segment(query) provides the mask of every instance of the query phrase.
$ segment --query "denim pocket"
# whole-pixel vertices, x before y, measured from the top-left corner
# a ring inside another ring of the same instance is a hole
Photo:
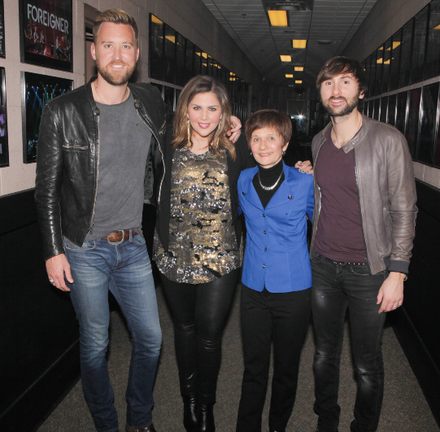
[[[316,252],[312,250],[312,251],[310,255],[310,259],[311,263],[316,264],[318,264],[322,262],[322,256]]]
[[[66,250],[68,250],[72,252],[83,252],[95,249],[97,245],[97,241],[96,240],[85,242],[80,246],[74,244],[70,242],[65,240],[64,242],[64,246]]]
[[[369,265],[368,264],[364,265],[355,265],[351,264],[350,267],[350,272],[353,274],[358,276],[362,276],[375,277],[384,279],[384,271],[378,273],[374,275],[371,274]]]
[[[132,242],[140,246],[145,245],[146,243],[145,238],[139,234],[137,234],[132,238]]]

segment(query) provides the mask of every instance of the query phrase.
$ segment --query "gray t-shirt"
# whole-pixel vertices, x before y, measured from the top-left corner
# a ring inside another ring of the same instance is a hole
[[[144,182],[146,163],[151,141],[151,133],[135,109],[132,95],[130,94],[127,100],[119,104],[113,105],[97,104],[100,111],[99,120],[99,147],[98,186],[93,225],[85,240],[88,241],[101,238],[116,230],[133,228],[137,233],[141,233],[141,227],[144,192]]]

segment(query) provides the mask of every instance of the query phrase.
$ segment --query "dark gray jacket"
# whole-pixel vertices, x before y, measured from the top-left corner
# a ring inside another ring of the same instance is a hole
[[[356,182],[358,188],[363,232],[367,254],[367,258],[372,274],[386,270],[407,273],[415,234],[415,224],[417,212],[416,201],[416,192],[413,165],[406,140],[398,130],[391,126],[363,116],[363,124],[358,134],[343,147],[344,153],[354,152]],[[319,151],[324,143],[327,130],[332,127],[331,122],[325,129],[315,136],[312,142],[312,152],[315,167],[319,156]],[[313,225],[312,248],[314,243],[321,207],[321,194],[315,178],[315,205]]]
[[[64,252],[63,243],[63,235],[77,245],[81,245],[92,225],[96,200],[99,157],[99,110],[94,102],[91,86],[92,79],[89,83],[51,101],[45,106],[40,125],[38,145],[36,187],[35,195],[38,218],[42,235],[44,259],[48,259]],[[153,178],[163,175],[164,169],[162,148],[165,132],[165,113],[163,101],[158,90],[149,84],[128,84],[134,99],[134,105],[140,117],[152,133],[151,146],[147,160],[144,201],[151,202],[155,195],[154,189],[157,185]]]

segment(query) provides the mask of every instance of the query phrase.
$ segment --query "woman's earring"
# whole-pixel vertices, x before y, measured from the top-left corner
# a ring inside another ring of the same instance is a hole
[[[189,149],[191,146],[191,128],[190,121],[191,120],[187,119],[187,132],[188,138],[187,136],[188,145]]]
[[[250,151],[250,156],[253,157],[253,153],[254,152]]]
[[[282,156],[285,156],[286,155],[286,151],[283,151],[282,154]]]

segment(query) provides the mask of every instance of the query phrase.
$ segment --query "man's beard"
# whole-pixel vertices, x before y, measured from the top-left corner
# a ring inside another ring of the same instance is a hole
[[[117,86],[121,86],[127,83],[135,70],[136,64],[130,67],[127,63],[121,62],[112,62],[104,67],[101,66],[99,61],[97,59],[96,66],[99,73],[105,81],[112,85]],[[119,72],[112,71],[107,69],[114,64],[123,64],[124,66],[128,66],[128,69],[122,74]]]
[[[327,102],[327,104],[324,104],[325,109],[329,112],[330,116],[335,117],[341,116],[345,116],[349,114],[358,106],[360,93],[359,93],[349,102],[345,97],[346,104],[345,109],[344,107],[341,111],[337,111],[338,107],[332,107],[330,104],[330,100],[333,99],[341,99],[334,97],[330,97]]]

